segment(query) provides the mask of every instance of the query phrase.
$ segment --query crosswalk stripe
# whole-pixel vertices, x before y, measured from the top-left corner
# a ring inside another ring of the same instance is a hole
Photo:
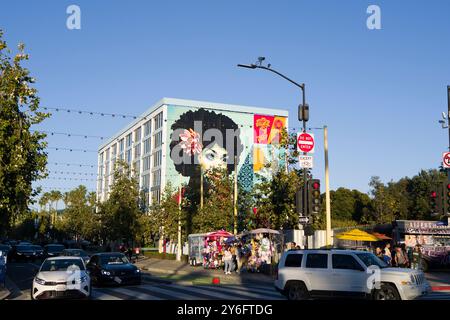
[[[95,300],[123,300],[119,298],[118,297],[107,294],[97,289],[93,289],[91,293],[91,298]]]
[[[265,289],[261,288],[249,287],[251,286],[240,287],[236,285],[226,285],[226,287],[229,287],[235,289],[242,290],[245,288],[249,290],[247,291],[258,293],[260,293],[272,296],[278,297],[281,295],[276,290],[270,287],[268,288],[267,286]]]
[[[217,289],[215,290],[219,290],[222,292],[230,292],[236,295],[246,296],[245,298],[250,299],[248,298],[257,299],[267,299],[267,296],[263,294],[260,294],[247,291],[242,289],[238,289],[228,288],[221,286],[223,287],[213,287]],[[281,296],[275,297],[271,298],[275,300],[282,299]]]
[[[138,287],[129,287],[125,288],[119,288],[118,291],[125,294],[133,296],[140,300],[163,300],[164,298],[159,297],[150,293],[146,291],[136,290],[140,288]]]
[[[138,287],[134,287],[133,290],[150,296],[154,296],[161,300],[171,300],[175,298],[171,295],[165,294],[166,293],[156,292],[157,291],[150,289],[153,287],[147,286],[140,286]]]
[[[169,287],[165,287],[168,289],[173,288],[173,290],[180,291],[192,292],[196,295],[200,295],[204,296],[208,299],[219,299],[234,300],[238,300],[246,297],[228,293],[219,292],[216,287],[211,287],[208,289],[206,289],[202,287],[184,286],[176,285],[172,285]]]
[[[179,292],[169,290],[166,288],[161,287],[163,286],[152,286],[150,290],[151,292],[155,292],[165,294],[172,297],[168,299],[181,300],[205,300],[205,298],[200,298],[196,296],[193,294],[187,294]]]
[[[122,300],[137,300],[137,298],[132,295],[131,296],[127,294],[121,293],[118,289],[120,288],[113,288],[115,289],[109,288],[103,288],[99,291],[103,292],[107,293],[106,294],[114,296]]]

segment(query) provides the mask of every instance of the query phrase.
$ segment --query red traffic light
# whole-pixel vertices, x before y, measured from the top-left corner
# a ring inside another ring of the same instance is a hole
[[[438,197],[437,196],[437,193],[434,191],[431,192],[431,197],[434,198]]]
[[[313,189],[317,190],[318,189],[320,188],[320,183],[318,182],[314,182],[312,185]]]
[[[447,185],[447,189],[450,190],[450,183],[448,184]]]

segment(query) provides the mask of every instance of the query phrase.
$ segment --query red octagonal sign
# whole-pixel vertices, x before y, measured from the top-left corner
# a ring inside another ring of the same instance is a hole
[[[314,141],[314,136],[315,135],[304,132],[300,133],[298,133],[297,138],[297,147],[298,151],[310,153],[313,153],[315,144]]]

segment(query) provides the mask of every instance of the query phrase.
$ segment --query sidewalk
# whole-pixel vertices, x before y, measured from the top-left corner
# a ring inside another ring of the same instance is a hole
[[[160,277],[169,280],[176,281],[181,284],[211,284],[214,277],[215,278],[219,278],[221,284],[241,284],[256,283],[268,285],[273,285],[273,279],[267,275],[259,273],[251,273],[243,272],[239,274],[234,273],[230,275],[225,275],[222,270],[207,270],[200,266],[194,267],[186,263],[173,260],[152,259],[145,257],[146,258],[141,258],[134,264],[137,266],[150,276]]]
[[[5,282],[5,286],[1,285],[0,286],[0,300],[3,300],[11,296],[12,294],[12,288],[11,290],[12,282],[8,279],[10,278],[6,277]]]
[[[433,291],[446,292],[450,292],[450,272],[446,271],[435,271],[433,272],[429,272],[425,273],[426,278],[430,284],[432,288]]]

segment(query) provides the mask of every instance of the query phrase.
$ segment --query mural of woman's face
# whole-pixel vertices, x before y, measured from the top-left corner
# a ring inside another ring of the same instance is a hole
[[[202,151],[198,156],[199,163],[205,171],[214,168],[226,169],[227,165],[228,155],[227,151],[216,143],[208,145],[206,148],[205,147]]]

